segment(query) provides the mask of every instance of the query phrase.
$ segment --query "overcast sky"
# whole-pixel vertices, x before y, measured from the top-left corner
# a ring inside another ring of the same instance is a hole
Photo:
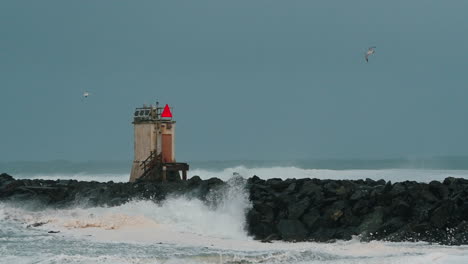
[[[133,156],[133,130],[131,122],[134,108],[157,101],[173,106],[177,129],[176,153],[178,161],[248,159],[386,158],[449,155],[468,155],[468,0],[316,1],[237,0],[157,1],[44,1],[1,0],[0,8],[0,161],[25,160],[131,160]],[[364,54],[369,46],[377,46],[376,53],[365,63]],[[86,89],[92,95],[83,102],[81,96]]]

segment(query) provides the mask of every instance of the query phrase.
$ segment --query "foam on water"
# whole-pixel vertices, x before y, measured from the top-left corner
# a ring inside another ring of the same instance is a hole
[[[194,168],[188,172],[188,177],[199,176],[203,179],[208,179],[214,177],[226,180],[232,177],[233,173],[238,173],[247,178],[256,175],[263,179],[276,178],[280,178],[284,179],[291,178],[299,178],[338,179],[348,179],[353,180],[369,178],[376,180],[382,179],[396,182],[410,180],[410,181],[427,182],[434,180],[441,181],[447,177],[461,177],[468,178],[468,170],[447,170],[425,169],[389,169],[341,170],[319,169],[304,169],[296,167],[258,167],[250,168],[243,166],[237,166],[219,170],[201,169]],[[50,180],[65,179],[74,179],[84,181],[96,181],[105,182],[109,181],[120,182],[127,182],[129,179],[129,173],[109,174],[98,174],[79,173],[75,174],[39,174],[31,175],[27,174],[19,175],[14,175],[15,178],[24,179],[46,179]]]
[[[217,177],[225,180],[231,177],[235,172],[245,177],[250,177],[256,175],[263,179],[276,178],[280,178],[284,179],[291,178],[307,178],[330,179],[351,179],[353,180],[369,178],[376,180],[382,179],[394,182],[408,180],[413,181],[426,182],[434,180],[442,180],[448,177],[468,177],[468,170],[436,170],[414,169],[380,169],[376,170],[372,169],[360,170],[340,170],[318,169],[304,169],[296,167],[290,167],[248,168],[244,166],[239,166],[216,171],[214,170],[195,169],[191,171],[189,175],[198,175],[203,178]]]
[[[379,242],[361,243],[357,239],[350,241],[339,241],[331,244],[306,242],[300,243],[288,243],[284,242],[266,243],[254,241],[246,236],[228,236],[224,231],[220,233],[213,232],[209,235],[186,229],[186,225],[158,223],[154,216],[155,206],[139,202],[134,202],[126,206],[117,207],[121,212],[108,208],[74,209],[40,212],[14,208],[9,205],[0,205],[8,213],[2,215],[2,229],[0,233],[0,263],[211,263],[387,263],[466,263],[468,259],[468,247],[454,247],[431,245],[423,243],[397,243]],[[52,220],[39,228],[24,228],[36,220]],[[72,224],[75,220],[99,224],[88,226]],[[61,228],[60,234],[47,234],[46,230]],[[191,222],[192,226],[201,223],[198,219]],[[128,214],[131,207],[138,208]],[[225,225],[224,229],[230,229],[229,225]],[[173,206],[166,204],[159,207]],[[104,222],[115,223],[110,225]]]
[[[69,174],[65,173],[57,174],[45,174],[39,173],[41,174],[24,174],[12,175],[17,179],[33,179],[56,180],[65,180],[72,179],[82,181],[93,181],[106,182],[110,181],[119,182],[127,182],[129,179],[129,174],[123,173],[116,174],[104,173],[99,174],[79,173],[75,173]]]
[[[431,245],[423,243],[394,243],[374,241],[369,243],[361,243],[357,239],[350,241],[339,241],[331,244],[306,242],[300,243],[288,243],[284,242],[264,243],[252,240],[243,232],[239,233],[240,224],[232,221],[224,222],[225,218],[216,215],[243,214],[243,212],[227,211],[221,207],[210,207],[196,200],[187,200],[183,198],[172,198],[166,203],[159,205],[146,201],[137,201],[114,208],[103,207],[37,211],[23,206],[19,208],[17,204],[0,204],[0,219],[2,226],[0,233],[0,263],[305,263],[466,263],[468,259],[468,246],[454,247]],[[48,223],[36,228],[29,228],[25,226],[42,221]],[[61,230],[60,234],[48,234],[47,230]],[[179,214],[185,210],[185,216]]]
[[[277,242],[271,243],[262,243],[249,237],[244,230],[246,210],[251,206],[247,195],[239,181],[230,180],[230,187],[209,197],[208,202],[183,197],[170,197],[160,204],[149,201],[133,201],[117,207],[108,207],[53,209],[39,209],[30,204],[0,202],[0,263],[305,263],[468,263],[468,246],[455,247],[434,245],[423,243],[394,243],[377,241],[362,243],[357,238],[351,241],[339,241],[331,244],[306,242],[298,243]],[[254,174],[264,178],[299,178],[306,177],[329,178],[383,178],[387,180],[408,179],[427,181],[453,176],[462,175],[467,171],[455,171],[393,170],[361,170],[343,171],[321,170],[307,170],[290,167],[248,169],[244,167],[236,167],[220,171],[200,170],[192,171],[192,175],[198,174],[204,178],[217,177],[227,180],[235,171],[248,178]],[[91,180],[102,181],[100,175],[73,175],[77,180],[87,176]],[[45,223],[37,227],[27,227],[35,223]],[[124,182],[128,179],[128,175],[119,175]],[[57,234],[48,234],[49,230],[61,232]],[[49,176],[61,178],[65,175]],[[415,178],[407,178],[410,173]]]
[[[5,205],[0,210],[0,219],[15,219],[28,225],[36,223],[46,223],[44,227],[63,231],[95,228],[94,233],[100,230],[121,230],[128,238],[130,231],[137,233],[144,230],[144,235],[165,242],[172,241],[175,234],[186,234],[192,236],[201,236],[225,238],[247,239],[244,229],[246,211],[250,206],[247,194],[241,181],[233,180],[228,181],[228,188],[208,194],[208,202],[204,203],[200,200],[183,197],[170,197],[159,204],[147,200],[135,201],[116,207],[103,207],[85,208],[31,210],[32,208],[26,204],[21,207],[12,206],[5,210]],[[113,235],[120,235],[115,231]],[[101,232],[103,236],[107,233]],[[134,240],[141,240],[139,237]]]

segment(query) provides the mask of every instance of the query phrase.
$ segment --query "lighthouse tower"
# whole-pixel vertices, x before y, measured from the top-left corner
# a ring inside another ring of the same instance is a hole
[[[188,163],[177,163],[175,159],[175,122],[172,115],[171,109],[166,103],[165,107],[159,107],[159,103],[156,103],[156,106],[144,106],[135,110],[133,123],[134,125],[134,158],[130,178],[130,182],[135,182],[137,179],[159,181],[167,181],[169,175],[171,180],[180,180],[179,171],[182,171],[183,179],[186,180],[186,172],[189,168]]]

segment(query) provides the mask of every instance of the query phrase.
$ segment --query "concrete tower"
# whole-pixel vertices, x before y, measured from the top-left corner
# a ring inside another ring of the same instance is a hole
[[[175,156],[175,126],[176,122],[172,119],[172,114],[168,105],[160,108],[157,102],[156,107],[150,106],[144,106],[140,108],[136,108],[134,115],[134,159],[130,179],[130,183],[138,179],[151,180],[166,180],[166,174],[169,170],[172,176],[180,177],[178,173],[179,170],[183,172],[183,178],[186,179],[186,172],[188,169],[188,164],[184,163],[176,163]]]

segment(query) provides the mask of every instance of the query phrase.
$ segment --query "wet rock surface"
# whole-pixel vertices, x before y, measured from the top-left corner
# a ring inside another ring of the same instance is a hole
[[[376,181],[369,179],[361,180],[277,179],[263,180],[256,176],[243,181],[252,205],[246,210],[246,229],[254,238],[266,242],[273,240],[331,242],[337,240],[348,240],[357,235],[364,241],[375,240],[400,241],[423,241],[451,245],[468,244],[468,180],[457,178],[447,178],[442,182],[419,183],[412,181],[393,183],[382,180]],[[186,181],[159,183],[151,182],[117,183],[87,182],[72,180],[42,180],[16,179],[6,174],[0,174],[0,201],[34,201],[41,205],[57,207],[77,206],[117,206],[134,199],[148,199],[158,202],[170,195],[184,195],[212,202],[213,193],[222,193],[228,185],[218,178],[203,180],[196,176]]]
[[[210,192],[217,190],[226,185],[223,181],[215,178],[203,180],[196,176],[186,181],[178,181],[162,183],[148,182],[143,181],[133,183],[127,182],[123,183],[86,181],[68,180],[40,180],[20,179],[16,180],[11,176],[7,174],[0,174],[0,200],[7,201],[21,201],[25,200],[37,202],[38,205],[52,206],[59,208],[78,205],[86,207],[101,206],[117,206],[134,199],[148,199],[158,202],[163,200],[169,195],[183,195],[204,200]]]
[[[329,242],[339,239],[349,240],[354,236],[360,236],[361,240],[414,241],[424,241],[451,245],[468,244],[468,179],[447,178],[442,182],[419,183],[412,181],[393,183],[383,181],[359,180],[277,179],[263,180],[255,176],[248,180],[247,186],[253,206],[247,215],[247,231],[257,239],[269,241],[271,237],[289,241],[312,241]]]

